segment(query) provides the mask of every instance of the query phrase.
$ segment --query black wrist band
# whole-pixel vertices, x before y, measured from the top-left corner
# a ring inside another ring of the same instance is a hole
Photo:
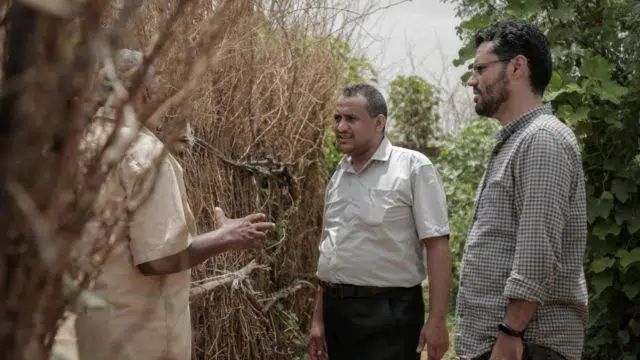
[[[518,331],[514,329],[505,323],[503,322],[499,324],[498,325],[498,329],[502,332],[509,336],[523,338],[526,330]]]

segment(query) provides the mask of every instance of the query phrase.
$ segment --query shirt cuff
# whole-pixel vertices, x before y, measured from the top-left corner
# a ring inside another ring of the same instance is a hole
[[[548,286],[541,285],[522,276],[514,272],[512,272],[506,282],[506,285],[504,291],[504,296],[509,299],[519,299],[536,302],[540,304],[544,304],[544,300],[547,296],[548,290]]]
[[[418,235],[420,240],[425,240],[423,239],[442,236],[450,235],[450,231],[448,226],[436,227],[437,226],[432,226],[423,229],[419,231]]]

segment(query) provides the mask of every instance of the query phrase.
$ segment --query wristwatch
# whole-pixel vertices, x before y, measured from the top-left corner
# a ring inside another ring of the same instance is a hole
[[[526,329],[522,330],[523,331],[518,331],[514,329],[505,323],[503,322],[497,325],[499,330],[507,335],[514,337],[524,338],[524,336]]]

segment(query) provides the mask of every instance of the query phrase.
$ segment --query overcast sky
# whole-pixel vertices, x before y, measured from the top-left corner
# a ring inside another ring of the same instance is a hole
[[[354,46],[367,56],[380,72],[380,86],[386,96],[389,82],[399,74],[411,75],[416,74],[423,77],[433,84],[439,85],[443,90],[443,96],[449,98],[454,94],[455,104],[464,103],[463,109],[456,109],[457,112],[466,110],[464,117],[472,115],[471,103],[468,96],[471,92],[460,82],[460,76],[465,72],[463,68],[453,66],[452,62],[463,42],[456,35],[455,28],[459,21],[455,16],[454,5],[444,4],[439,0],[413,0],[380,11],[368,17],[360,32],[357,42]],[[443,104],[441,114],[445,116],[452,116],[450,106]],[[387,0],[376,1],[377,6],[398,2]],[[363,4],[369,0],[356,0]]]

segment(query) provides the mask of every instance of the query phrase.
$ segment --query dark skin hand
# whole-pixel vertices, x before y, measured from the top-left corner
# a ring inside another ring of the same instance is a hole
[[[422,239],[427,249],[427,270],[429,282],[429,318],[421,330],[417,352],[421,352],[426,349],[428,360],[441,360],[449,347],[449,341],[446,317],[448,306],[449,291],[451,282],[451,253],[449,243],[449,235],[430,238]]]
[[[239,219],[228,219],[220,208],[216,208],[214,212],[217,229],[194,237],[187,248],[179,253],[138,265],[138,269],[145,275],[149,276],[170,274],[186,270],[195,266],[210,258],[227,251],[234,250],[244,250],[260,248],[266,238],[266,232],[275,228],[275,223],[266,222],[266,216],[261,213],[255,213]]]
[[[328,360],[328,355],[326,347],[325,334],[323,316],[323,292],[320,286],[317,291],[315,306],[313,314],[308,345],[308,353],[311,360]]]

